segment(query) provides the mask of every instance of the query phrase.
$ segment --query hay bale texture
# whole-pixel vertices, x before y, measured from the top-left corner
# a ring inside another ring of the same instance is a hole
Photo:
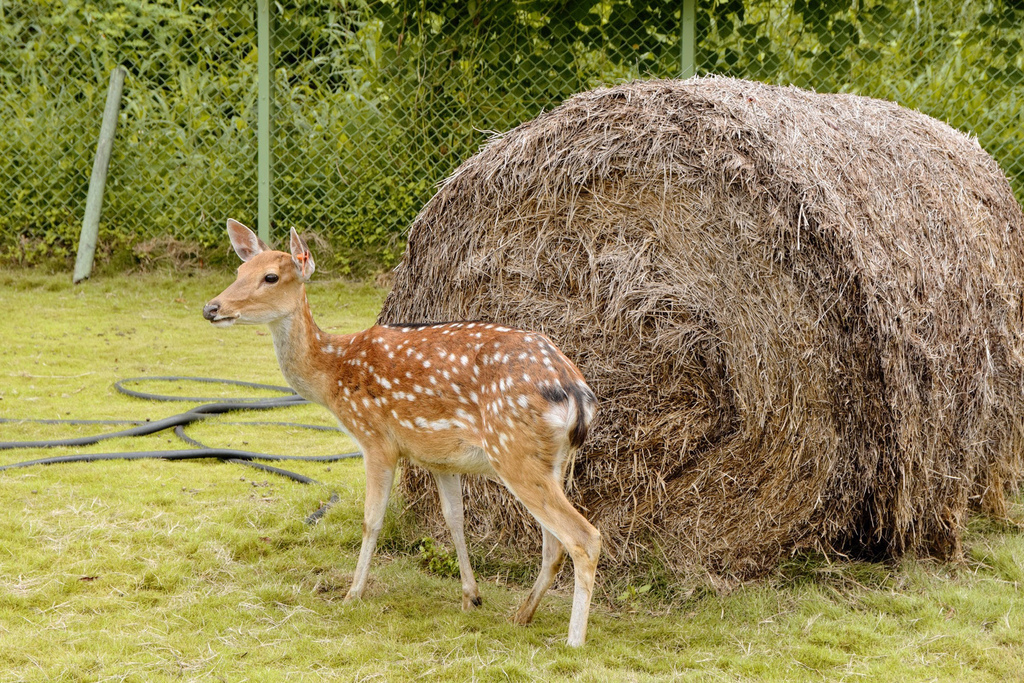
[[[974,140],[931,118],[893,103],[856,96],[816,93],[720,77],[638,82],[581,94],[492,140],[454,172],[416,218],[380,322],[486,320],[545,332],[578,364],[602,403],[594,429],[575,463],[570,489],[573,499],[603,533],[606,569],[633,569],[653,551],[675,572],[706,571],[717,577],[753,578],[798,549],[888,558],[910,551],[957,558],[969,508],[1006,514],[1006,494],[1019,484],[1022,460],[1022,213],[1002,172]],[[469,534],[487,547],[539,548],[540,534],[523,508],[500,486],[477,479],[467,484]],[[412,506],[443,528],[431,481],[410,467],[401,484]]]

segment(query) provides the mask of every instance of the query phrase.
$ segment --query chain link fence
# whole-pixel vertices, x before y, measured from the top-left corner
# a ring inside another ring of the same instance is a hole
[[[211,224],[249,204],[249,187],[255,185],[255,147],[250,123],[255,120],[255,39],[251,12],[235,3],[141,3],[43,0],[0,2],[0,198],[0,252],[8,260],[27,262],[71,257],[77,244],[109,75],[119,63],[129,70],[104,203],[99,255],[110,255],[121,249],[178,241],[195,253],[212,242]]]
[[[581,90],[634,78],[680,75],[682,0],[570,0],[555,2],[281,0],[273,10],[273,239],[292,225],[322,238],[320,263],[336,272],[362,273],[392,264],[401,252],[403,231],[438,183],[494,132],[507,130]],[[9,261],[31,262],[74,255],[109,72],[120,63],[129,69],[100,226],[100,257],[134,260],[225,255],[223,221],[229,215],[256,227],[257,87],[256,1],[246,0],[116,2],[112,0],[0,0],[0,256]],[[1021,42],[1024,0],[969,1],[958,4],[935,0],[700,0],[696,6],[696,70],[829,91],[844,91],[898,101],[971,133],[1001,163],[1020,199],[1024,199],[1024,59]]]

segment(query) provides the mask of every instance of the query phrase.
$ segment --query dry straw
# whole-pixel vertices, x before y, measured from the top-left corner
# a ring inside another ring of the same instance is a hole
[[[381,322],[487,319],[547,333],[579,365],[601,401],[598,421],[573,470],[572,497],[604,534],[606,568],[629,571],[655,554],[676,573],[703,571],[728,580],[754,577],[801,548],[866,557],[894,557],[909,551],[956,559],[969,509],[1003,515],[1022,473],[1022,292],[1022,213],[1002,172],[976,141],[931,118],[889,102],[848,95],[822,94],[720,77],[635,83],[580,94],[494,140],[456,170],[415,220]],[[537,547],[540,536],[524,509],[499,485],[470,481],[469,533],[492,547],[512,542],[519,548]],[[408,500],[441,529],[433,485],[411,467],[401,482]]]

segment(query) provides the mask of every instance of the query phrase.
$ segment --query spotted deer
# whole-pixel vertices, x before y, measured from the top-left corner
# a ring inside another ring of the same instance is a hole
[[[269,249],[250,229],[232,219],[226,224],[231,244],[242,261],[236,281],[204,307],[204,317],[215,325],[268,324],[283,375],[299,395],[328,408],[364,453],[366,484],[362,546],[346,601],[362,597],[398,462],[405,457],[430,471],[438,487],[442,511],[458,556],[465,610],[482,604],[464,539],[461,474],[483,475],[501,481],[541,524],[543,536],[542,565],[534,587],[515,613],[514,622],[527,625],[562,564],[567,550],[574,564],[575,584],[567,643],[572,647],[584,644],[600,545],[600,533],[567,500],[563,486],[566,468],[586,436],[596,410],[596,399],[579,370],[545,335],[482,322],[380,325],[353,334],[335,335],[321,331],[312,318],[304,286],[316,269],[310,250],[293,228],[290,235],[290,254]]]

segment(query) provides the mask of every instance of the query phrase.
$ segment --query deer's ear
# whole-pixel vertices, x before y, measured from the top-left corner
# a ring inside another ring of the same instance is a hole
[[[240,222],[229,218],[227,221],[227,229],[230,241],[235,252],[243,262],[248,261],[257,254],[270,249],[254,232]]]
[[[292,259],[299,272],[300,278],[304,281],[308,281],[315,270],[315,265],[314,260],[306,244],[299,236],[293,226],[290,231],[290,244]]]

